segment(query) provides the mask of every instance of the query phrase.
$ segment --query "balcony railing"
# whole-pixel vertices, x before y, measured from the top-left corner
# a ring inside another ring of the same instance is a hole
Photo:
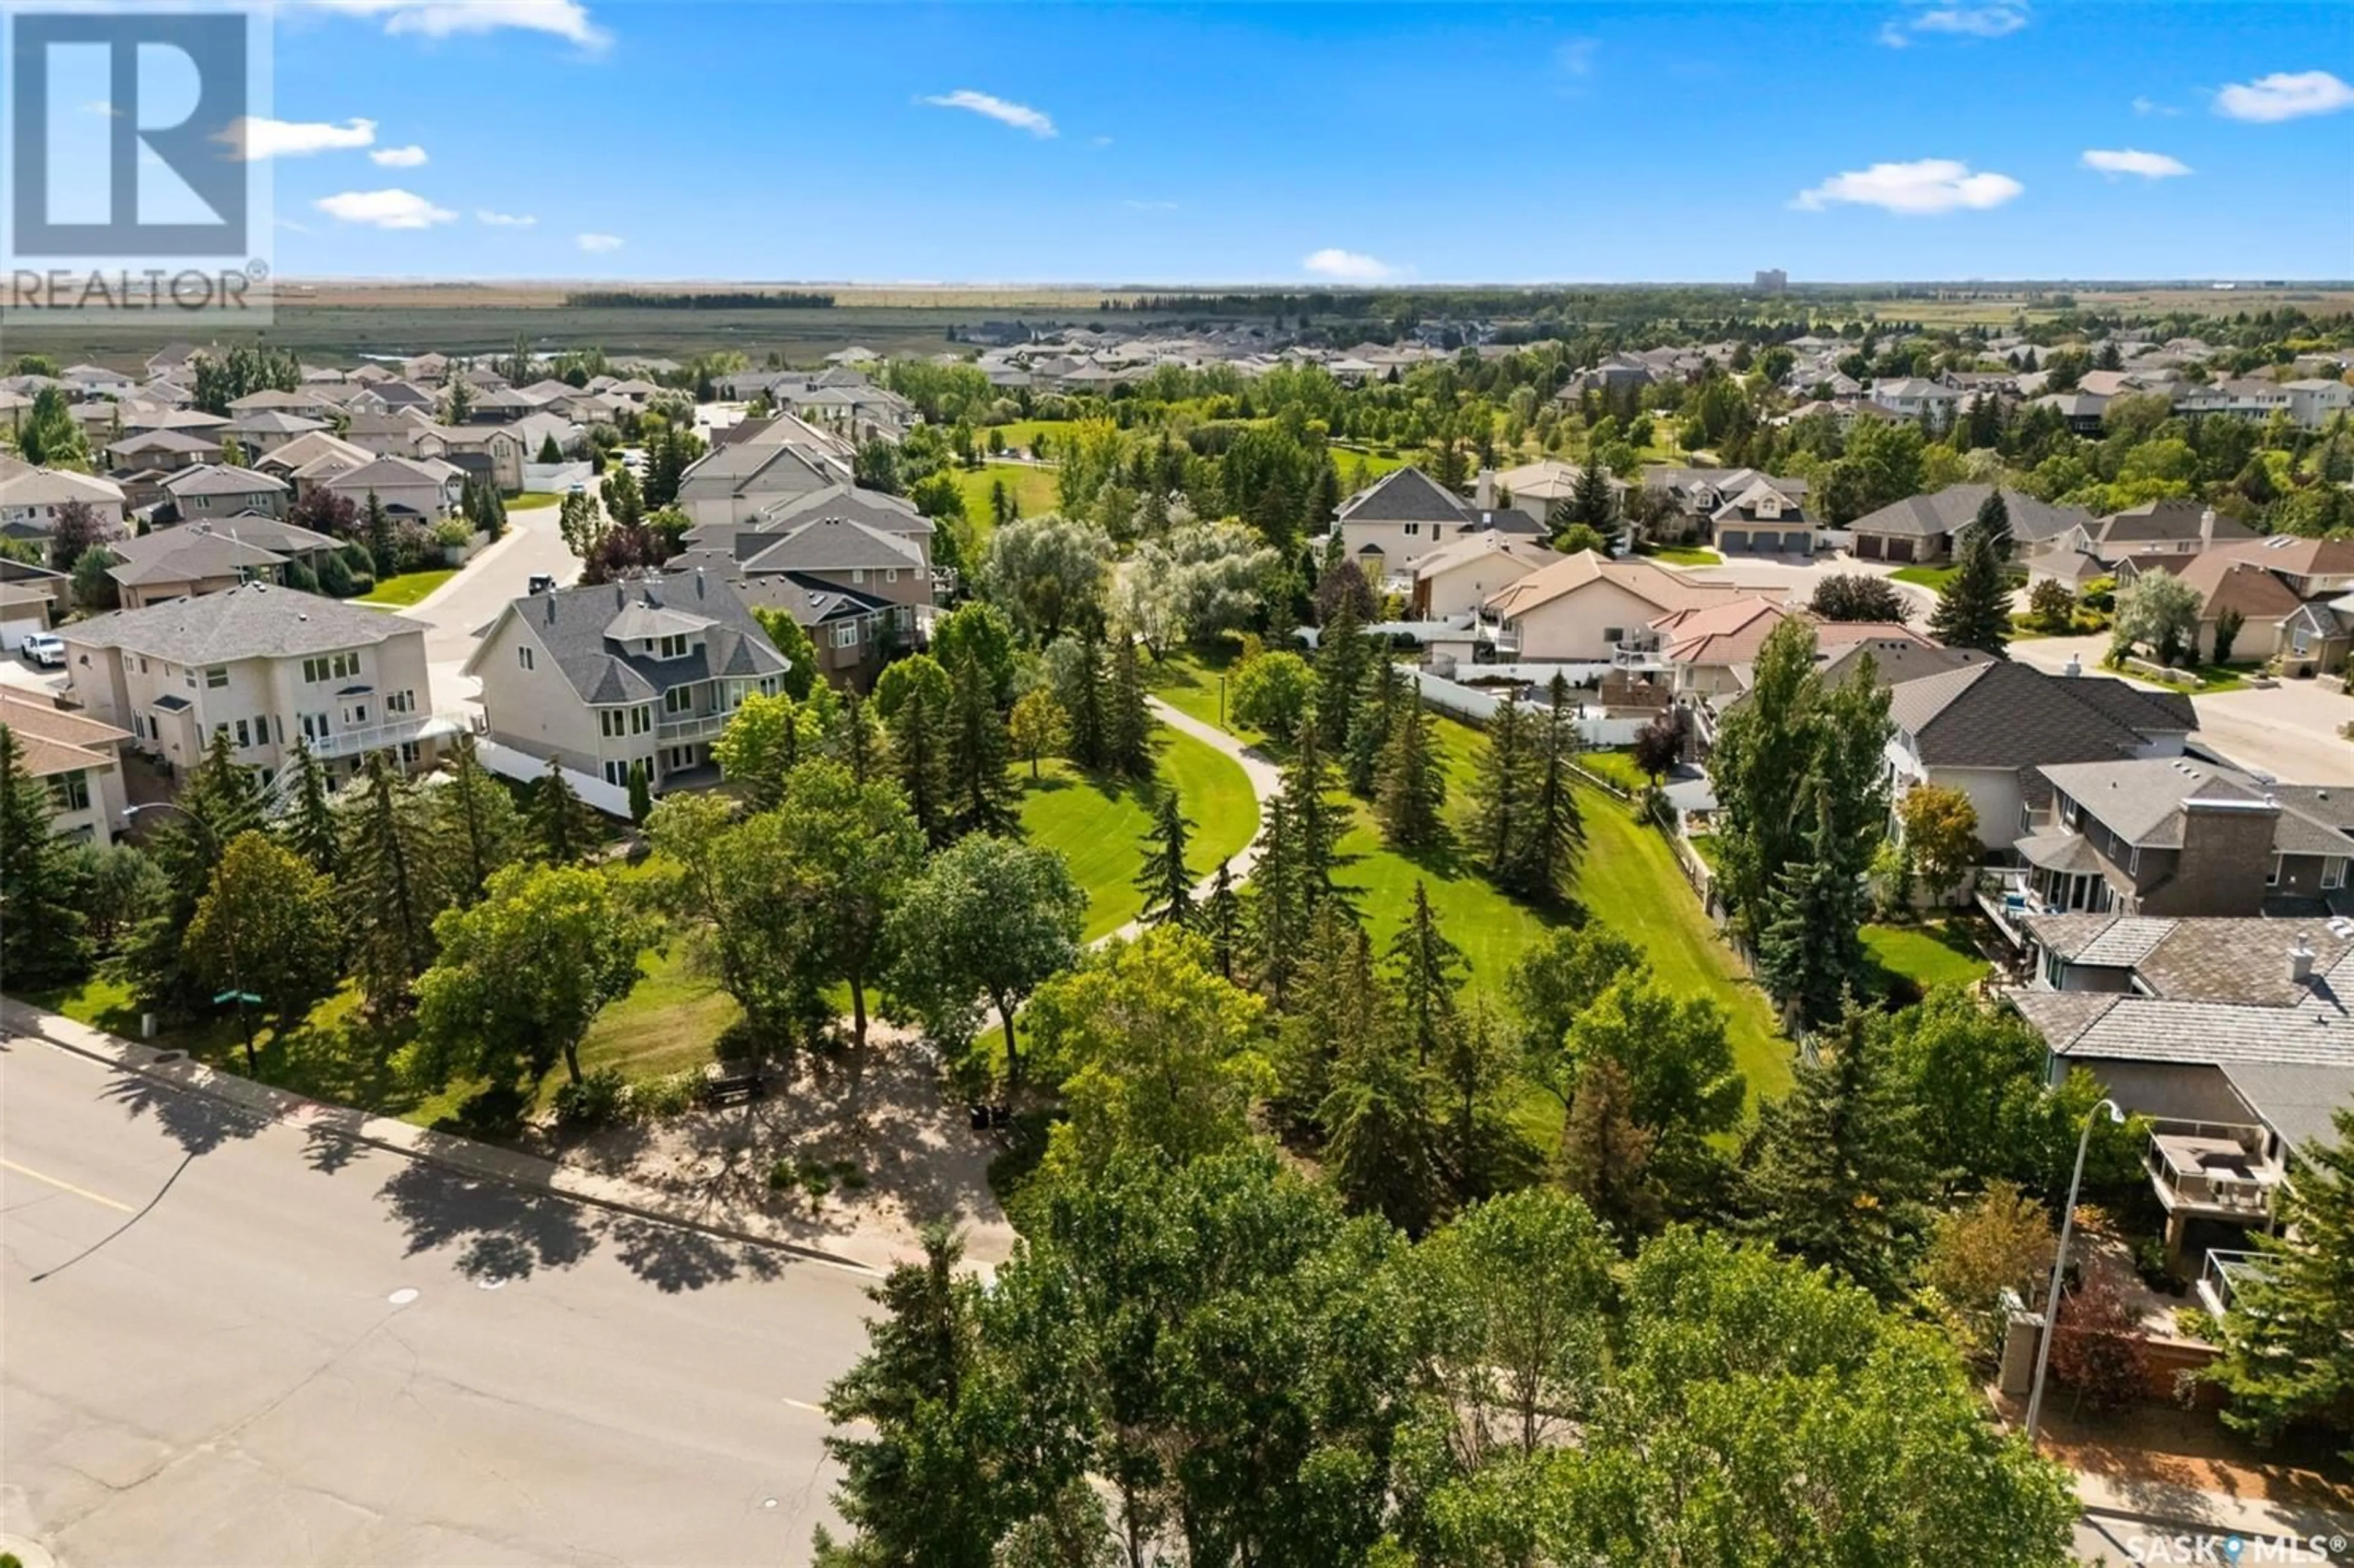
[[[354,756],[439,736],[458,735],[472,726],[470,715],[455,712],[406,715],[397,720],[349,729],[339,730],[311,737],[311,750],[321,758]]]
[[[2243,1250],[2211,1250],[2206,1255],[2195,1289],[2203,1308],[2219,1319],[2228,1314],[2241,1287],[2253,1277],[2261,1276],[2268,1266],[2263,1254]]]
[[[2280,1184],[2284,1171],[2266,1153],[2267,1136],[2262,1127],[2163,1120],[2154,1124],[2145,1153],[2145,1164],[2160,1202],[2169,1213],[2185,1210],[2224,1218],[2260,1222],[2270,1215],[2274,1190]]]
[[[1631,671],[1655,672],[1667,670],[1669,665],[1663,655],[1659,640],[1656,633],[1645,633],[1623,639],[1611,644],[1611,662],[1614,668]]]
[[[684,715],[658,723],[655,731],[657,741],[665,744],[676,744],[715,737],[723,730],[732,715],[724,711],[710,714]]]

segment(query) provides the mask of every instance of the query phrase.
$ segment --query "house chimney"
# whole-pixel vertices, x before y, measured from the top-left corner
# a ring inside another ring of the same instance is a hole
[[[2307,985],[2311,981],[2315,958],[2315,954],[2306,940],[2305,934],[2300,932],[2289,951],[2289,973],[2292,984]]]
[[[553,590],[540,596],[545,603],[545,619],[548,624],[553,625],[557,618],[556,595]]]
[[[697,566],[695,572],[695,588],[697,599],[701,600],[705,596],[705,577],[704,567]]]
[[[2200,541],[2202,551],[2212,545],[2218,515],[2211,506],[2202,510],[2200,521]]]
[[[626,608],[626,583],[617,580],[615,584],[617,610]]]
[[[2062,672],[2062,676],[2068,678],[2076,678],[2082,675],[2081,657],[2072,653]]]
[[[1475,485],[1475,504],[1484,509],[1494,506],[1495,473],[1492,469],[1481,468],[1477,476]]]

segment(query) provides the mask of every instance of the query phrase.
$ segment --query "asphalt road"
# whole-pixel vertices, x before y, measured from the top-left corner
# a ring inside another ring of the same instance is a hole
[[[509,510],[509,532],[434,594],[399,613],[428,624],[426,651],[436,708],[448,710],[479,701],[479,683],[459,673],[477,645],[475,634],[487,627],[511,599],[525,594],[532,575],[551,574],[560,585],[575,581],[582,563],[567,548],[560,533],[558,505]]]
[[[217,1105],[21,1038],[0,1052],[0,1533],[30,1538],[71,1564],[803,1563],[832,1481],[814,1401],[864,1348],[864,1277],[436,1170],[322,1134],[241,1121]]]

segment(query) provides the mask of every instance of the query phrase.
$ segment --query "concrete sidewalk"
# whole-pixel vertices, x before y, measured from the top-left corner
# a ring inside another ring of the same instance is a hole
[[[2077,1495],[2085,1513],[2126,1520],[2146,1527],[2149,1533],[2231,1536],[2337,1540],[2328,1554],[2333,1560],[2345,1557],[2348,1542],[2354,1542],[2354,1518],[2327,1510],[2153,1480],[2134,1480],[2079,1470],[2075,1475]]]
[[[703,1210],[634,1182],[578,1170],[552,1160],[316,1100],[198,1064],[178,1051],[163,1051],[118,1037],[13,999],[0,998],[0,1023],[10,1036],[37,1039],[125,1072],[221,1103],[248,1117],[350,1139],[474,1178],[547,1192],[605,1210],[642,1217],[735,1242],[764,1246],[862,1275],[879,1276],[898,1259],[895,1237],[852,1234],[861,1256],[810,1245],[784,1233],[763,1214]]]

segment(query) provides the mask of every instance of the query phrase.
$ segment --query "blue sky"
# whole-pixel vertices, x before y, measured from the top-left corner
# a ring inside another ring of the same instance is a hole
[[[2354,277],[2354,5],[1914,3],[1694,5],[1247,5],[608,4],[601,0],[315,0],[280,10],[270,128],[281,275],[1119,282],[1735,281],[1776,265],[1798,281],[1990,277]]]

